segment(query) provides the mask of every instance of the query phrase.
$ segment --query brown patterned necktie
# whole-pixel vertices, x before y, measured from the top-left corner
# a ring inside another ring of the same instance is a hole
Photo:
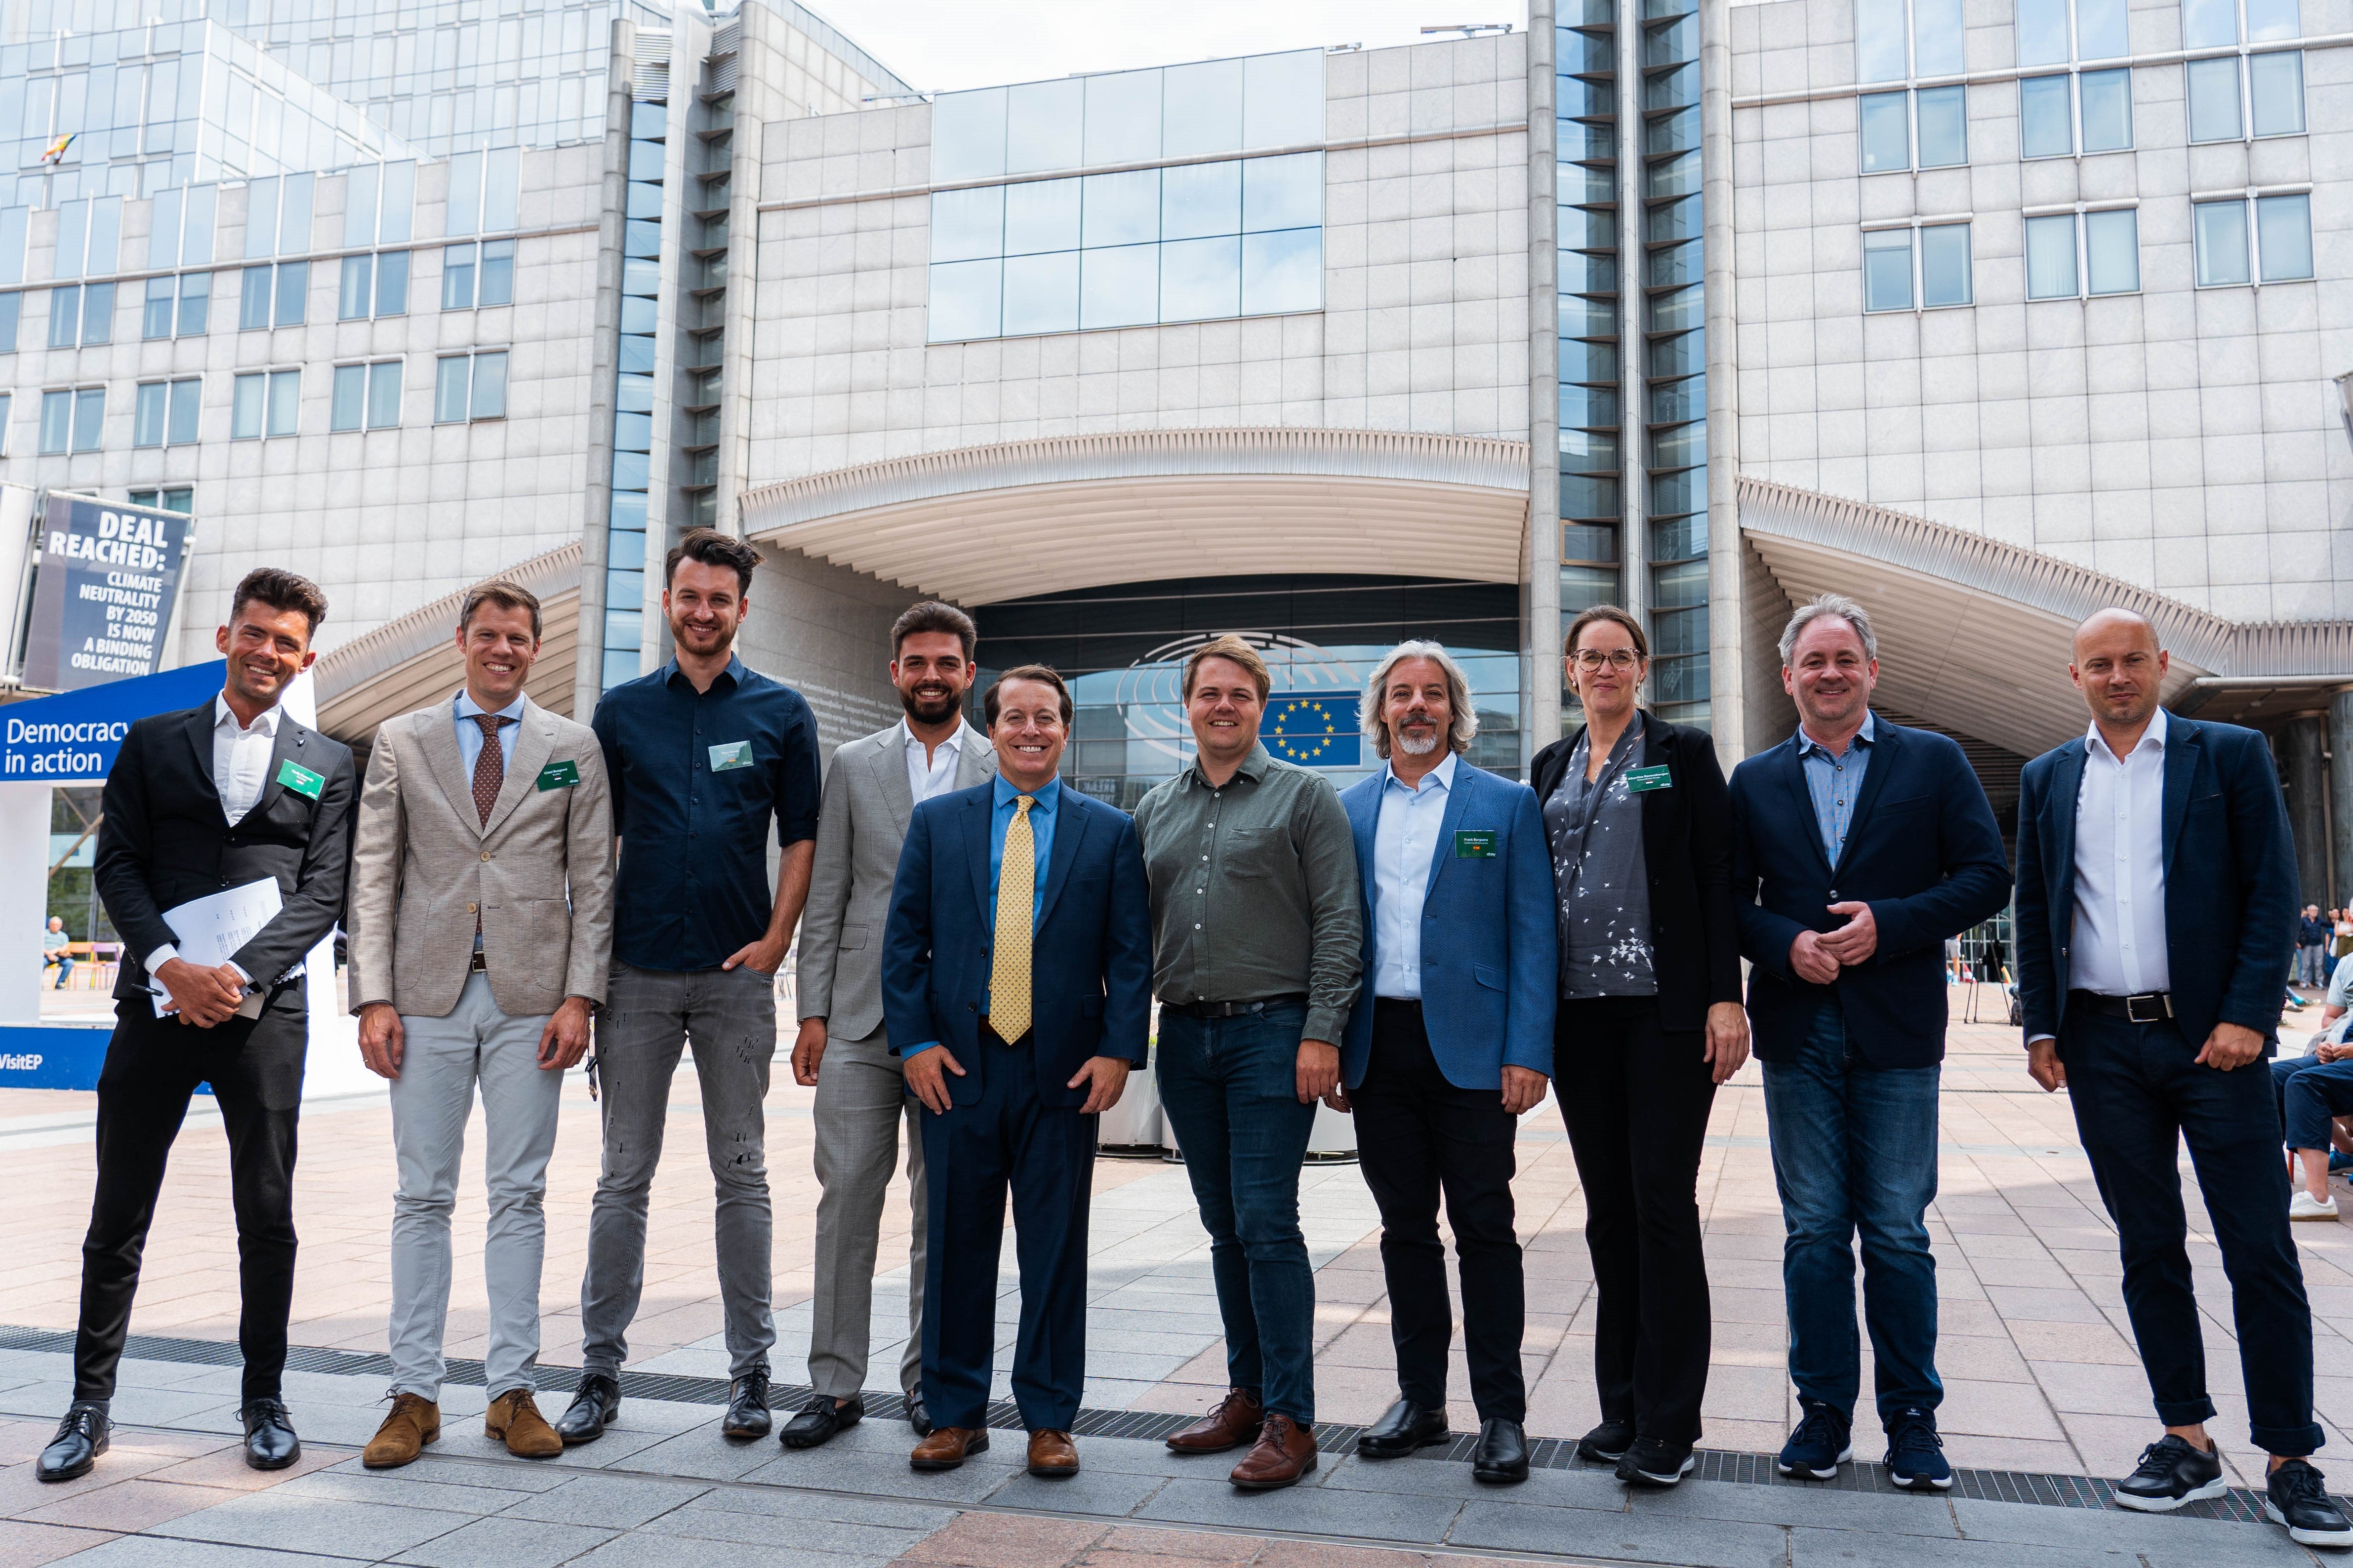
[[[499,739],[499,729],[503,720],[499,714],[478,713],[471,716],[482,729],[483,740],[472,778],[472,795],[480,825],[484,827],[503,785],[504,760]]]

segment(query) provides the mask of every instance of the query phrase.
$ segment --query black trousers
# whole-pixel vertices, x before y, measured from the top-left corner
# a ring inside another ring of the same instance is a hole
[[[2271,1454],[2298,1458],[2316,1452],[2325,1436],[2313,1416],[2314,1358],[2310,1311],[2287,1211],[2291,1192],[2283,1160],[2281,1120],[2271,1074],[2260,1060],[2226,1072],[2195,1063],[2198,1048],[2170,1019],[2141,1026],[2070,1006],[2061,1028],[2059,1049],[2081,1141],[2118,1237],[2124,1298],[2160,1422],[2182,1426],[2211,1418],[2200,1310],[2194,1294],[2178,1159],[2186,1142],[2230,1286],[2253,1443]]]
[[[1612,997],[1562,1001],[1555,1023],[1556,1086],[1588,1206],[1586,1235],[1598,1288],[1594,1366],[1602,1418],[1632,1423],[1638,1435],[1680,1444],[1697,1443],[1710,1355],[1710,1300],[1694,1185],[1715,1089],[1702,1033],[1662,1030],[1655,997]]]
[[[258,1018],[235,1017],[208,1030],[154,1016],[143,999],[121,1003],[98,1087],[96,1186],[86,1239],[75,1369],[77,1399],[111,1399],[126,1338],[146,1239],[173,1144],[197,1084],[209,1083],[223,1117],[230,1151],[232,1200],[239,1244],[244,1399],[278,1396],[285,1361],[296,1248],[290,1186],[308,1031],[301,985],[280,985]]]
[[[1352,1093],[1361,1171],[1383,1216],[1381,1252],[1389,1298],[1401,1397],[1419,1406],[1444,1409],[1452,1320],[1438,1222],[1441,1193],[1454,1237],[1463,1309],[1464,1339],[1474,1405],[1481,1419],[1525,1420],[1525,1385],[1520,1359],[1525,1317],[1523,1259],[1514,1227],[1515,1118],[1504,1110],[1499,1089],[1463,1089],[1448,1081],[1432,1057],[1419,1002],[1377,999],[1369,1060],[1363,1082]]]

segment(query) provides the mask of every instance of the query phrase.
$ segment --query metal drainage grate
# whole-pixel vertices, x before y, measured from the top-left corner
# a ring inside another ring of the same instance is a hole
[[[1950,1495],[1968,1500],[2092,1510],[2113,1509],[2113,1484],[2102,1478],[1957,1468]],[[1829,1482],[1783,1477],[1771,1455],[1699,1449],[1694,1479],[1728,1483],[1905,1495],[1881,1463],[1855,1461]],[[729,1380],[624,1370],[618,1380],[623,1397],[720,1406],[728,1403]],[[1073,1425],[1077,1435],[1155,1442],[1192,1424],[1198,1416],[1184,1414],[1085,1409]],[[132,1334],[124,1352],[129,1358],[188,1364],[238,1366],[243,1357],[234,1342]],[[390,1377],[393,1366],[386,1355],[298,1345],[288,1350],[288,1371],[332,1375]],[[2184,1505],[2182,1516],[2253,1522],[2263,1521],[2263,1493],[2238,1487],[2221,1498]],[[72,1332],[0,1325],[0,1350],[71,1354],[76,1340]],[[1532,1469],[1600,1470],[1609,1468],[1577,1459],[1573,1439],[1536,1438],[1529,1443]],[[1353,1451],[1363,1426],[1318,1422],[1314,1430],[1318,1452],[1337,1455]],[[1477,1444],[1476,1433],[1461,1433],[1418,1456],[1422,1458],[1468,1463]],[[536,1371],[542,1391],[575,1393],[582,1369],[542,1364]],[[867,1415],[898,1420],[906,1415],[903,1395],[869,1392],[864,1396]],[[454,1358],[448,1362],[445,1381],[459,1386],[485,1386],[482,1362]],[[807,1385],[774,1384],[767,1403],[775,1409],[800,1409],[814,1394]],[[1011,1401],[996,1401],[987,1407],[987,1423],[992,1429],[1021,1431],[1024,1424]]]

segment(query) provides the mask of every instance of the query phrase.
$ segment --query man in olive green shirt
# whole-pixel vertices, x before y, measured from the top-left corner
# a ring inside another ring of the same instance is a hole
[[[1185,666],[1184,696],[1198,753],[1192,766],[1146,795],[1134,815],[1147,864],[1155,931],[1155,992],[1161,1004],[1156,1062],[1160,1094],[1212,1242],[1213,1273],[1228,1343],[1230,1392],[1204,1420],[1166,1440],[1178,1453],[1213,1453],[1255,1442],[1230,1479],[1248,1490],[1289,1486],[1315,1466],[1312,1351],[1314,1282],[1298,1218],[1298,1177],[1317,1102],[1339,1083],[1338,1041],[1359,981],[1364,940],[1356,859],[1349,823],[1331,784],[1318,773],[1272,758],[1257,738],[1271,682],[1263,660],[1245,641],[1225,636],[1197,651]]]

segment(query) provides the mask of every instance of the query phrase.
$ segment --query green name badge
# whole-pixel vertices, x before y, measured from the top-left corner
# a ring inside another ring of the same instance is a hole
[[[576,763],[568,760],[548,763],[537,776],[537,788],[542,791],[576,786],[580,781]]]
[[[290,791],[315,800],[319,799],[323,784],[323,775],[302,767],[290,759],[282,763],[276,781]]]
[[[752,768],[754,764],[751,742],[744,741],[713,745],[708,748],[710,770],[713,773],[736,769]]]
[[[1625,775],[1630,791],[1638,793],[1672,787],[1671,771],[1667,764],[1630,770]]]
[[[1458,830],[1454,836],[1454,855],[1460,858],[1493,858],[1497,853],[1497,834],[1495,830]]]

